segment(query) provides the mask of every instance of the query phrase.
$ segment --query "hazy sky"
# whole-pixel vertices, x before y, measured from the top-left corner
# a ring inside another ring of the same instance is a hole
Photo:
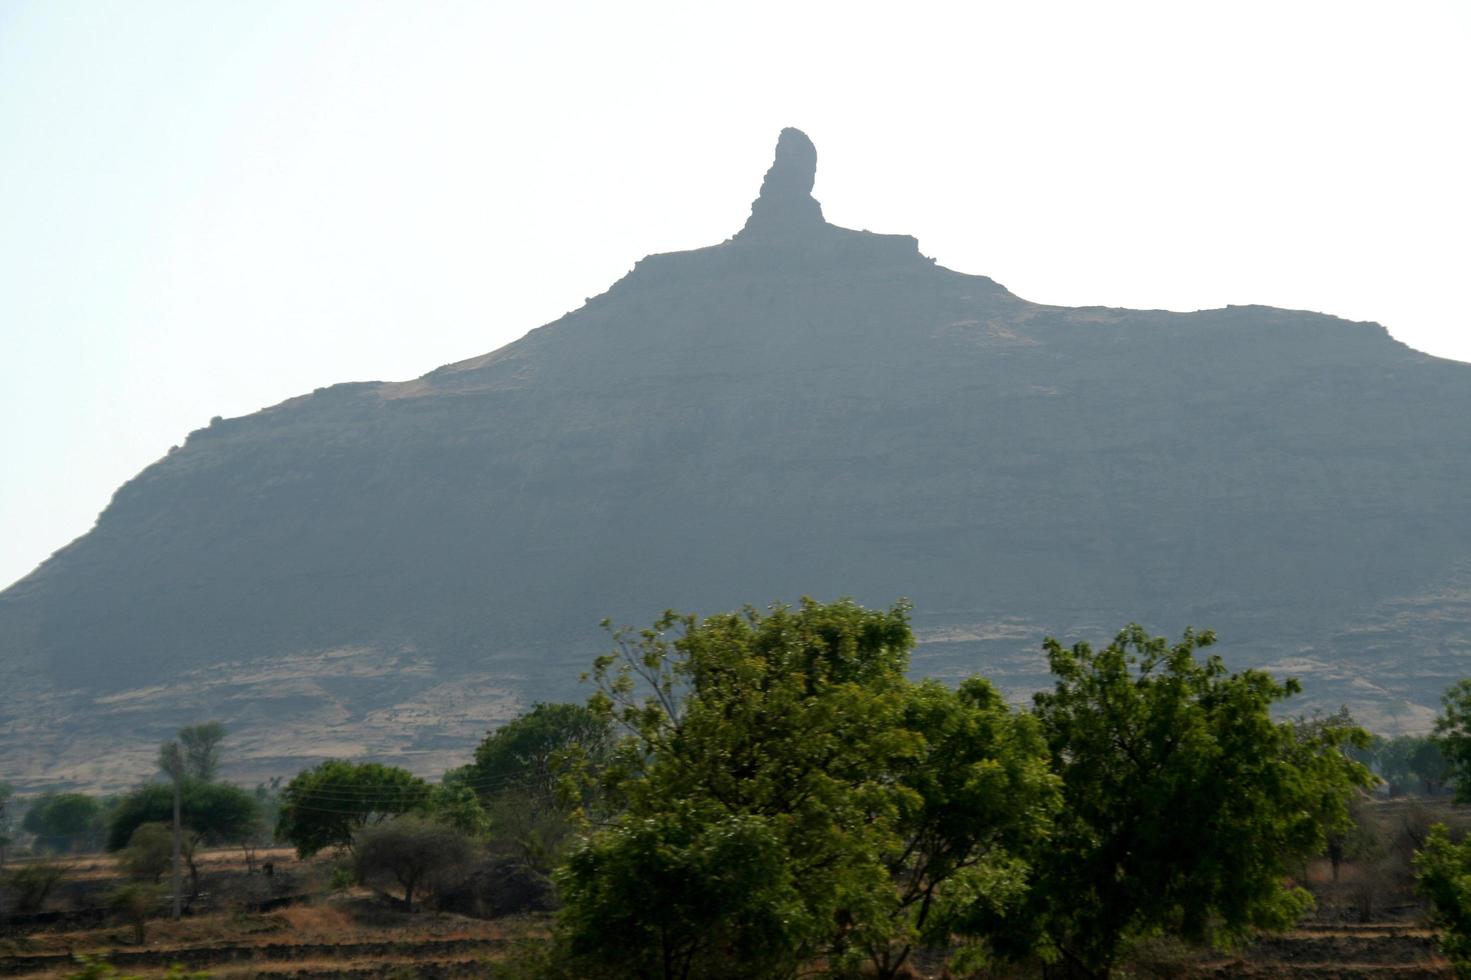
[[[1256,302],[1379,321],[1412,347],[1471,362],[1466,284],[1471,262],[1471,3],[1451,2],[1201,3],[571,3],[85,2],[0,0],[0,587],[88,528],[116,487],[216,415],[236,416],[336,381],[404,378],[498,347],[600,293],[645,254],[717,243],[741,227],[782,125],[801,126],[819,147],[816,195],[836,224],[918,236],[921,250],[949,268],[987,274],[1032,301],[1186,310]]]

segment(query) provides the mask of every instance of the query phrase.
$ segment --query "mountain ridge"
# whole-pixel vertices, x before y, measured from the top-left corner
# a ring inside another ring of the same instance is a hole
[[[1460,613],[1470,551],[1471,367],[1412,351],[1376,324],[1253,305],[1183,313],[1032,304],[987,278],[946,269],[921,254],[916,239],[833,227],[810,196],[816,151],[798,131],[786,130],[745,227],[717,246],[647,256],[597,298],[509,344],[406,381],[337,384],[201,430],[119,489],[94,528],[0,595],[0,669],[36,695],[0,708],[0,767],[38,779],[85,778],[89,748],[123,734],[146,746],[179,718],[221,716],[241,733],[243,758],[292,765],[338,750],[437,766],[482,727],[536,697],[578,697],[575,676],[603,647],[597,621],[647,622],[668,606],[704,613],[812,593],[882,604],[911,595],[922,640],[915,669],[941,677],[989,672],[1017,697],[1041,682],[1040,636],[1104,638],[1132,618],[1159,632],[1213,626],[1233,666],[1306,663],[1325,678],[1313,704],[1347,701],[1383,728],[1422,728],[1455,658],[1471,652]],[[96,717],[92,733],[67,734],[66,715]]]

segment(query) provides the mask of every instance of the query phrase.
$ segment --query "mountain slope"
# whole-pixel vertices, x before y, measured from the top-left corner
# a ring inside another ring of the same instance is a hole
[[[92,780],[98,742],[146,746],[182,717],[224,716],[261,770],[337,752],[370,753],[433,769],[528,697],[578,697],[575,676],[602,647],[597,621],[646,622],[667,606],[705,612],[809,594],[884,604],[908,595],[924,638],[916,668],[935,675],[988,671],[1018,692],[1038,683],[1043,633],[1104,637],[1131,618],[1170,633],[1189,623],[1216,628],[1232,665],[1276,664],[1304,672],[1320,703],[1346,701],[1383,727],[1422,727],[1439,691],[1471,653],[1465,620],[1471,564],[1471,366],[1429,358],[1391,339],[1381,326],[1259,306],[1177,313],[1044,306],[1023,301],[989,279],[938,268],[908,239],[828,226],[810,195],[815,154],[804,135],[787,129],[745,229],[720,246],[646,258],[602,297],[492,354],[441,368],[413,382],[339,385],[203,430],[120,489],[94,529],[0,596],[0,668],[31,693],[0,708],[0,769]]]

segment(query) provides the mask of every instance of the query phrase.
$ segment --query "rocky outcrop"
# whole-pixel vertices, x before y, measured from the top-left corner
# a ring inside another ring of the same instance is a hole
[[[15,695],[0,701],[0,770],[13,782],[131,780],[148,769],[151,746],[182,722],[217,716],[231,725],[250,773],[283,773],[328,754],[373,755],[432,772],[464,755],[483,729],[532,699],[583,697],[575,678],[605,646],[599,620],[645,624],[669,606],[704,613],[809,594],[883,604],[909,596],[922,639],[915,670],[945,678],[986,671],[1018,697],[1046,681],[1039,645],[1044,634],[1103,639],[1130,619],[1170,634],[1189,624],[1217,629],[1228,663],[1304,673],[1311,704],[1348,705],[1383,729],[1423,728],[1443,685],[1471,656],[1465,621],[1471,524],[1471,366],[1431,358],[1394,341],[1381,326],[1296,311],[1244,306],[1185,314],[1036,305],[984,277],[939,268],[909,239],[830,226],[811,196],[815,151],[799,131],[785,130],[745,229],[719,246],[648,257],[600,297],[508,346],[407,382],[336,385],[243,418],[217,421],[119,489],[95,528],[0,596],[0,684]],[[137,756],[138,771],[106,761]]]

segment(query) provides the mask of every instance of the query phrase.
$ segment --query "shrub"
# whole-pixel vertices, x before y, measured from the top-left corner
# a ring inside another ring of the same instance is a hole
[[[459,829],[416,815],[405,815],[366,829],[360,833],[354,849],[356,869],[360,880],[373,887],[390,880],[401,888],[406,909],[412,911],[416,891],[437,889],[445,886],[464,873],[476,851],[469,838]]]
[[[119,855],[119,865],[131,878],[156,883],[170,870],[172,862],[172,829],[165,823],[146,823],[138,826],[132,833],[128,845]]]
[[[137,882],[120,885],[108,894],[107,905],[120,919],[134,928],[134,941],[141,946],[146,940],[146,921],[157,911],[162,900],[162,893],[158,886]]]
[[[48,897],[67,875],[68,869],[62,862],[46,859],[39,859],[14,867],[4,876],[4,883],[13,894],[17,912],[32,913],[41,911]]]

